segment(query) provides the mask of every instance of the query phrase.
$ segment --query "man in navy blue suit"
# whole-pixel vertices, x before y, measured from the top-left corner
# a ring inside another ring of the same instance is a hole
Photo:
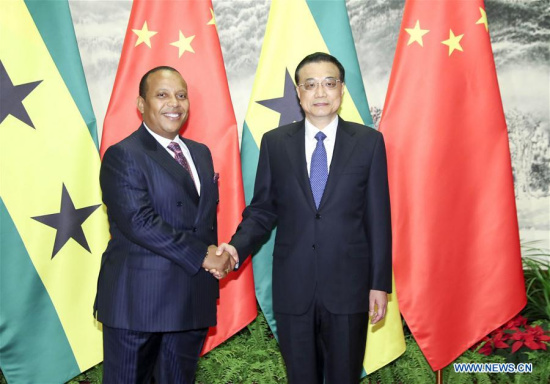
[[[289,383],[300,384],[321,383],[333,384],[358,383],[362,369],[369,314],[373,324],[384,318],[387,305],[387,293],[391,292],[391,222],[385,147],[382,133],[365,126],[345,121],[337,115],[344,92],[345,70],[337,59],[325,53],[314,53],[301,60],[295,72],[296,90],[306,119],[272,130],[264,135],[261,145],[253,199],[243,213],[243,219],[229,244],[221,244],[217,251],[226,250],[242,261],[264,241],[276,224],[277,228],[273,257],[273,304],[281,351],[286,364]]]
[[[99,321],[103,323],[104,347],[104,383],[120,384],[131,383],[149,383],[153,375],[158,384],[193,383],[198,358],[209,327],[216,325],[216,301],[219,295],[218,281],[208,270],[221,271],[217,277],[224,277],[234,266],[234,261],[227,252],[216,256],[217,228],[218,178],[214,171],[211,154],[207,146],[182,137],[178,133],[188,116],[189,102],[186,82],[173,67],[157,67],[146,73],[140,82],[137,106],[143,117],[143,124],[131,135],[106,151],[101,167],[100,181],[110,225],[111,239],[102,259],[95,309]]]

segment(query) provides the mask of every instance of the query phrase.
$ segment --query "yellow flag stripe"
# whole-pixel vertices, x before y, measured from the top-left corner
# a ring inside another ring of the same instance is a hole
[[[370,374],[384,366],[397,358],[405,352],[406,348],[403,331],[402,321],[399,309],[395,285],[395,281],[392,275],[392,294],[388,295],[388,305],[385,319],[381,322],[375,325],[369,324],[365,354],[363,366],[367,374]]]
[[[105,209],[99,208],[84,223],[82,227],[92,252],[88,252],[71,238],[52,260],[52,253],[56,230],[32,219],[32,217],[60,212],[62,184],[66,186],[76,208],[100,204],[101,198],[98,181],[100,162],[98,153],[90,134],[41,37],[23,1],[4,2],[0,18],[0,45],[1,59],[14,85],[43,80],[24,100],[23,104],[34,124],[34,129],[10,115],[2,123],[0,134],[1,159],[2,163],[0,193],[34,264],[53,302],[78,363],[80,367],[93,365],[101,360],[101,349],[89,347],[101,344],[101,332],[93,320],[92,309],[100,259],[108,238]]]
[[[276,98],[282,96],[285,80],[285,74],[288,69],[292,78],[299,62],[307,55],[317,51],[328,52],[328,48],[321,34],[305,0],[281,1],[274,0],[271,6],[259,64],[246,117],[246,122],[258,148],[264,133],[277,127],[279,122],[279,113],[257,103],[257,101]],[[350,95],[344,92],[340,114],[346,120],[362,122],[360,115]]]

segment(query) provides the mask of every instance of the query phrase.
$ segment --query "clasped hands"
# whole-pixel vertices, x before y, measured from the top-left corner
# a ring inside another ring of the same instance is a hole
[[[215,278],[220,279],[225,277],[233,270],[239,261],[238,253],[234,247],[223,242],[220,246],[210,245],[206,256],[203,262],[202,266],[206,271],[211,273]]]

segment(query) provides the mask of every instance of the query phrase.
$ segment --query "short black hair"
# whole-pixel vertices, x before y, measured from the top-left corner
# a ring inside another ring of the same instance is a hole
[[[325,62],[329,62],[335,65],[338,69],[340,74],[339,79],[343,84],[345,81],[345,70],[342,64],[333,56],[329,54],[322,52],[315,52],[305,57],[298,65],[295,71],[295,81],[297,85],[299,82],[299,72],[302,67],[308,64],[312,63]]]
[[[179,70],[178,72],[175,68],[168,66],[159,66],[150,70],[146,73],[143,76],[140,81],[139,86],[139,96],[140,96],[144,99],[146,98],[147,88],[147,80],[150,75],[154,73],[162,70],[166,70],[175,72],[179,74]]]

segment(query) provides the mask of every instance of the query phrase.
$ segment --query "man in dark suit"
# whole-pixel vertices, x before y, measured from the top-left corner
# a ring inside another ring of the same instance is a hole
[[[382,135],[374,129],[345,121],[337,115],[344,91],[344,69],[337,59],[325,53],[315,53],[304,58],[295,71],[296,88],[306,120],[277,128],[264,135],[261,145],[253,199],[243,213],[243,219],[229,244],[221,244],[218,251],[226,250],[242,261],[262,243],[276,224],[277,228],[273,257],[273,304],[281,351],[286,364],[289,383],[300,384],[317,383],[338,384],[359,382],[364,354],[369,314],[373,324],[384,318],[387,304],[387,293],[391,292],[391,223],[385,147]]]
[[[219,295],[218,281],[206,270],[213,269],[221,271],[220,278],[235,266],[233,260],[227,253],[216,255],[217,238],[217,225],[216,214],[218,198],[217,178],[209,149],[204,145],[177,135],[188,116],[189,104],[186,82],[176,70],[170,67],[157,67],[146,73],[140,82],[137,106],[143,117],[143,124],[131,135],[106,151],[101,167],[100,181],[110,225],[111,239],[103,256],[95,307],[98,320],[103,323],[104,345],[104,384],[149,383],[154,372],[156,383],[193,383],[198,358],[209,327],[216,325],[216,301]]]

